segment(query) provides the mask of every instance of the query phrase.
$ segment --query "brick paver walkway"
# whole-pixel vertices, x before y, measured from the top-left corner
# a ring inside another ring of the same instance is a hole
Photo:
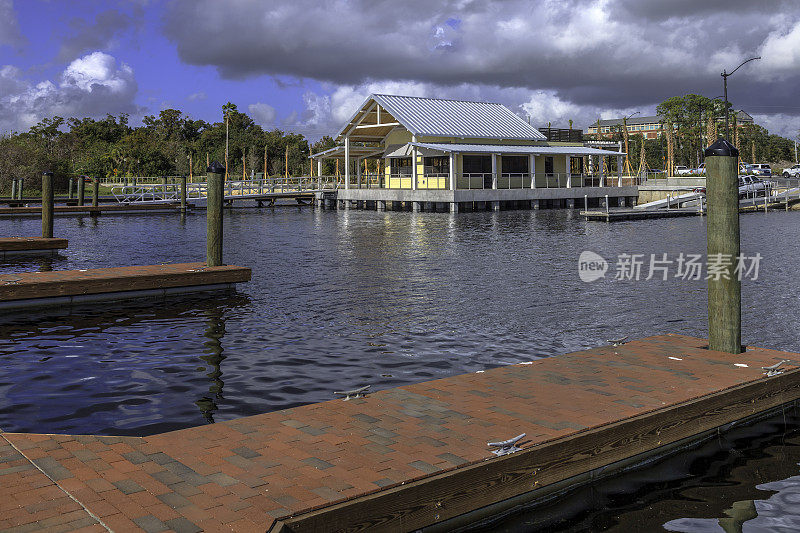
[[[704,340],[665,334],[615,347],[604,347],[496,369],[376,392],[363,399],[332,401],[147,437],[110,437],[0,433],[0,531],[127,531],[267,531],[276,520],[492,458],[486,442],[526,433],[529,447],[764,378],[761,368],[784,358],[800,364],[800,355],[756,348],[735,356],[703,349]]]

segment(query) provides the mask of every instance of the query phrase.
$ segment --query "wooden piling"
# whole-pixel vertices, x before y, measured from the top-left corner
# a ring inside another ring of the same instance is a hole
[[[17,199],[20,200],[22,199],[22,194],[24,183],[24,178],[20,178],[18,181],[17,190]]]
[[[93,189],[92,206],[96,208],[99,204],[99,196],[100,176],[95,176],[93,182]]]
[[[705,150],[705,160],[707,172],[707,242],[708,252],[707,259],[709,266],[714,265],[714,271],[709,272],[708,287],[708,307],[709,345],[710,349],[735,354],[741,353],[741,284],[736,267],[740,252],[740,239],[738,185],[738,150],[726,140],[721,139]]]
[[[79,176],[78,181],[77,191],[78,197],[78,206],[83,206],[85,201],[85,176]]]
[[[74,179],[75,178],[71,177],[69,178],[68,193],[68,199],[73,199],[74,197],[73,189]]]
[[[12,179],[11,186],[11,198],[12,200],[16,199],[16,195],[17,181],[16,179]]]
[[[53,192],[53,172],[43,172],[41,186],[42,194],[42,238],[53,238],[54,195]]]
[[[180,193],[180,207],[181,213],[186,213],[187,185],[187,180],[186,176],[181,176]]]
[[[224,195],[223,187],[224,183],[225,168],[221,163],[214,161],[207,169],[207,208],[206,212],[207,220],[207,266],[222,266],[223,234],[223,226],[222,211]]]

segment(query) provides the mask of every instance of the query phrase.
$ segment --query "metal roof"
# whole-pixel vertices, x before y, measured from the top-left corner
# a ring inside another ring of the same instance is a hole
[[[356,118],[362,116],[365,109],[374,101],[384,108],[403,126],[413,134],[419,136],[521,140],[546,140],[545,136],[502,104],[495,103],[427,98],[378,94],[374,94],[369,97],[337,135],[341,136],[349,130],[354,130]]]
[[[350,156],[355,158],[372,156],[384,153],[384,148],[378,147],[350,146]],[[343,146],[337,146],[317,153],[312,154],[308,157],[311,159],[324,158],[339,158],[344,157],[345,150]]]
[[[521,154],[546,155],[573,155],[577,156],[590,155],[601,155],[605,156],[616,155],[625,155],[625,152],[620,152],[582,146],[530,146],[508,145],[428,143],[408,143],[421,148],[436,150],[442,152],[473,153]]]

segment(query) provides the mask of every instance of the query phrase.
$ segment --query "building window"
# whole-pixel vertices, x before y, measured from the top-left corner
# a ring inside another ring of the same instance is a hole
[[[412,158],[408,157],[409,158],[390,158],[391,175],[405,175],[409,176],[412,175]]]
[[[502,172],[508,174],[520,174],[529,172],[529,156],[502,156]]]
[[[424,157],[424,171],[426,175],[441,174],[449,174],[449,156],[437,156],[435,157]]]

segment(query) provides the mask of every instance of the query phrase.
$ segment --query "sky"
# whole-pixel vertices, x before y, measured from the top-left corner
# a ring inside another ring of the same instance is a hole
[[[335,134],[371,92],[498,102],[537,125],[586,127],[599,118],[613,118],[633,113],[654,114],[656,104],[671,96],[695,93],[713,98],[722,95],[722,69],[730,70],[749,57],[762,56],[729,77],[729,99],[735,107],[746,111],[772,132],[795,139],[800,129],[800,0],[417,0],[0,0],[0,133],[25,130],[45,117],[100,117],[128,113],[133,125],[165,108],[179,109],[196,119],[220,122],[222,105],[230,101],[264,127],[301,133],[312,139]]]

